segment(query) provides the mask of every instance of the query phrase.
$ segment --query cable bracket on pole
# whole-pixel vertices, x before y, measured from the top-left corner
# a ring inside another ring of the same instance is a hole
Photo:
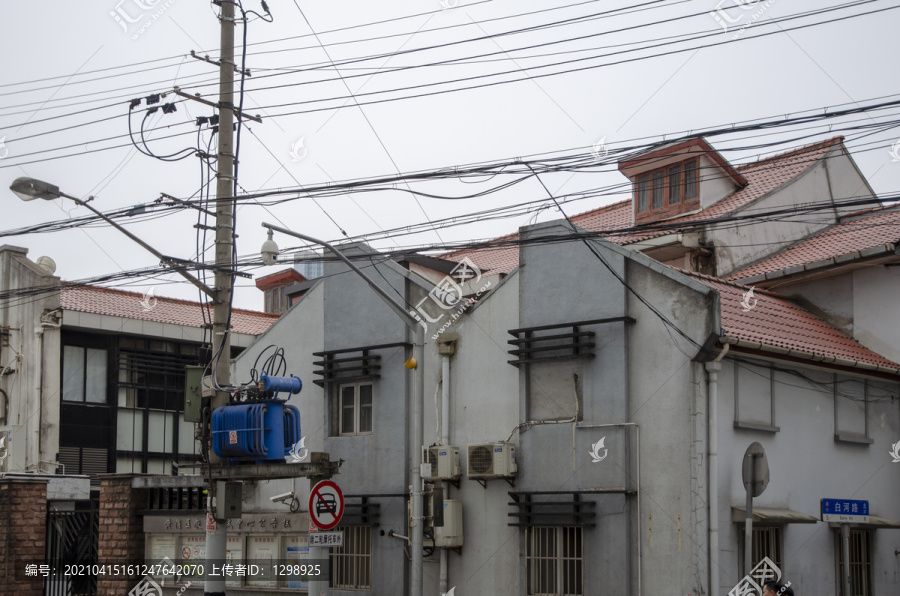
[[[199,94],[191,95],[181,91],[179,87],[175,86],[173,90],[174,93],[179,96],[196,101],[205,105],[218,109],[223,109],[220,104],[201,98]],[[241,118],[252,120],[258,123],[262,123],[261,117],[257,115],[255,116],[243,113],[241,110],[232,107],[230,108],[226,108],[233,111],[235,115]]]
[[[221,62],[210,59],[208,55],[200,56],[193,50],[191,50],[191,56],[198,60],[203,61],[216,66],[221,66]],[[250,77],[252,72],[248,69],[242,71],[235,64],[234,69],[235,72],[244,74],[245,76]]]

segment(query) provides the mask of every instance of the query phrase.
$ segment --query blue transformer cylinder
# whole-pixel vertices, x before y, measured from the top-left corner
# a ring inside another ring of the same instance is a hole
[[[290,394],[299,394],[302,388],[302,383],[300,378],[296,377],[284,377],[270,376],[263,374],[260,378],[260,388],[266,392],[273,391],[277,393],[282,392],[287,392]]]
[[[268,401],[257,404],[237,404],[217,408],[212,414],[212,440],[214,452],[220,457],[241,461],[272,462],[283,462],[292,445],[298,441],[300,436],[300,420],[299,411],[296,407],[276,401]]]

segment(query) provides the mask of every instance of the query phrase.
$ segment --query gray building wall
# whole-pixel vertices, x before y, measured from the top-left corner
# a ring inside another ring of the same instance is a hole
[[[760,221],[738,225],[713,228],[707,235],[715,243],[717,275],[725,277],[738,270],[766,258],[836,222],[837,216],[859,210],[864,207],[836,207],[831,210],[818,211],[805,218],[796,218],[791,221]],[[802,174],[764,196],[736,210],[733,214],[738,215],[793,207],[805,204],[834,202],[855,198],[874,197],[873,193],[849,156],[838,146],[830,150],[825,158],[811,167]]]
[[[0,378],[0,386],[8,397],[8,404],[0,404],[2,435],[7,435],[8,456],[0,466],[0,472],[55,472],[59,441],[60,335],[57,317],[49,317],[42,323],[42,315],[59,310],[59,294],[57,290],[42,294],[15,296],[0,300],[0,329],[3,333],[2,347],[0,347],[0,371],[9,364],[9,371]],[[0,293],[39,287],[58,288],[60,279],[27,258],[28,249],[7,245],[0,248]]]
[[[432,308],[426,334],[424,443],[438,443],[441,383],[450,384],[450,445],[460,447],[462,475],[459,488],[445,484],[445,497],[463,501],[464,547],[449,553],[449,586],[466,595],[526,594],[526,530],[514,527],[509,492],[573,491],[624,488],[631,494],[581,494],[582,500],[595,503],[596,526],[584,529],[584,593],[637,593],[650,594],[727,593],[740,579],[737,527],[731,522],[731,506],[744,504],[739,461],[750,441],[760,440],[769,453],[773,480],[757,506],[788,508],[816,515],[819,497],[870,498],[873,512],[896,520],[900,514],[887,497],[900,488],[889,472],[872,476],[900,428],[896,402],[885,401],[868,407],[870,445],[851,441],[867,432],[855,400],[839,401],[837,430],[848,440],[834,441],[834,398],[810,383],[827,381],[832,373],[780,363],[794,372],[777,372],[774,399],[768,385],[747,372],[741,383],[739,421],[781,428],[777,433],[734,428],[734,361],[726,359],[719,377],[718,453],[720,550],[713,559],[720,570],[720,585],[709,591],[707,377],[698,346],[722,335],[717,292],[695,280],[632,251],[599,240],[591,245],[635,292],[629,291],[582,242],[523,244],[518,268],[455,318]],[[381,378],[374,382],[374,433],[357,437],[331,437],[324,391],[312,384],[312,352],[405,341],[407,328],[368,286],[339,263],[327,263],[324,279],[235,362],[242,379],[261,348],[273,342],[286,348],[290,371],[304,379],[304,392],[291,400],[300,407],[306,447],[346,460],[335,480],[349,494],[400,494],[408,491],[409,409],[405,399],[412,376],[403,366],[408,349],[383,349]],[[624,316],[636,320],[584,326],[595,333],[594,358],[519,368],[509,365],[511,329]],[[834,592],[832,531],[821,524],[787,526],[784,531],[784,573],[807,593]],[[404,542],[380,532],[406,533],[406,499],[382,497],[380,524],[373,529],[373,594],[403,594],[409,573]],[[507,441],[516,444],[518,471],[512,487],[500,478],[482,484],[466,478],[467,445]],[[415,307],[433,286],[377,256],[361,265],[373,279]],[[888,529],[875,533],[876,594],[896,588],[896,567]],[[294,488],[305,510],[305,482],[273,481],[248,494],[247,507],[279,511],[267,498]],[[438,554],[425,559],[425,593],[438,593]],[[569,233],[565,224],[548,223],[521,230],[524,237]],[[455,343],[449,378],[442,378],[440,342]],[[594,464],[588,452],[603,437],[609,457]],[[848,395],[858,393],[860,378],[841,376]],[[898,390],[869,382],[881,396]],[[855,481],[863,492],[844,494]],[[662,317],[684,332],[685,338],[666,325]],[[578,395],[579,421],[571,423]],[[796,381],[798,370],[814,381]]]

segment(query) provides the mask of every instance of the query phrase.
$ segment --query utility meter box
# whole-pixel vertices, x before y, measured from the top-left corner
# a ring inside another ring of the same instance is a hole
[[[462,500],[444,500],[443,503],[444,510],[443,515],[443,526],[434,527],[435,547],[442,548],[458,548],[463,546],[463,533]]]
[[[184,422],[201,422],[202,402],[202,380],[203,372],[205,367],[201,366],[185,366],[185,389]]]
[[[216,519],[221,520],[241,518],[242,513],[242,483],[230,481],[216,481]]]

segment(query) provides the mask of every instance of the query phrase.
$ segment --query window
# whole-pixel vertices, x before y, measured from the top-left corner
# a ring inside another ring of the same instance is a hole
[[[659,209],[663,208],[666,191],[665,178],[666,174],[664,170],[658,170],[652,175],[653,183],[653,192],[652,209]]]
[[[650,175],[645,175],[638,178],[638,211],[641,212],[647,211],[649,206],[650,182]]]
[[[681,173],[681,164],[669,167],[669,183],[668,185],[670,190],[669,199],[669,204],[679,203],[682,198]]]
[[[698,195],[698,164],[696,159],[685,162],[684,172],[685,174],[684,197],[685,201],[696,199]]]
[[[118,340],[116,393],[118,405],[116,412],[116,471],[167,474],[172,472],[174,462],[197,461],[198,448],[194,435],[194,425],[183,420],[180,412],[184,409],[185,366],[198,364],[198,346],[169,341],[120,336]]]
[[[849,377],[833,375],[834,411],[834,441],[864,444],[871,444],[875,441],[869,436],[869,402],[870,382]]]
[[[676,215],[696,206],[699,199],[698,160],[692,159],[673,165],[669,165],[641,175],[637,177],[636,190],[636,216],[645,219],[652,215]],[[685,204],[694,201],[694,205],[689,206]]]
[[[736,358],[733,362],[734,370],[734,428],[738,428],[768,432],[777,432],[781,429],[775,425],[776,378],[778,373],[773,365]]]
[[[66,401],[103,404],[107,403],[107,350],[66,345],[63,349],[63,388],[62,399]]]
[[[354,383],[339,385],[339,434],[345,436],[368,434],[372,433],[372,383]]]
[[[849,536],[850,566],[850,586],[849,595],[856,596],[871,596],[873,592],[871,578],[872,561],[871,557],[872,531],[865,529],[855,529],[851,528]],[[840,579],[843,573],[843,544],[839,528],[835,533],[837,563],[838,585],[843,586],[844,584]],[[848,596],[845,591],[841,590],[838,596]]]
[[[752,531],[752,553],[751,555],[752,565],[751,569],[757,565],[763,558],[768,557],[777,567],[782,568],[783,563],[782,556],[782,528],[779,526],[759,526],[754,524]],[[743,553],[744,542],[744,524],[739,524],[740,529],[739,536],[740,541],[739,546],[739,552]],[[742,565],[744,560],[742,553],[740,560]],[[750,570],[744,570],[744,574],[748,574]]]
[[[276,288],[267,290],[264,292],[265,296],[265,312],[276,314],[280,314],[289,308],[291,304],[288,298],[287,293],[288,286],[287,285]]]
[[[583,542],[582,527],[536,527],[526,528],[526,558],[527,592],[528,596],[574,596],[583,595]]]
[[[330,561],[331,565],[330,582],[330,587],[334,589],[348,589],[371,590],[372,537],[370,526],[343,526],[344,538],[343,547],[331,548]]]

